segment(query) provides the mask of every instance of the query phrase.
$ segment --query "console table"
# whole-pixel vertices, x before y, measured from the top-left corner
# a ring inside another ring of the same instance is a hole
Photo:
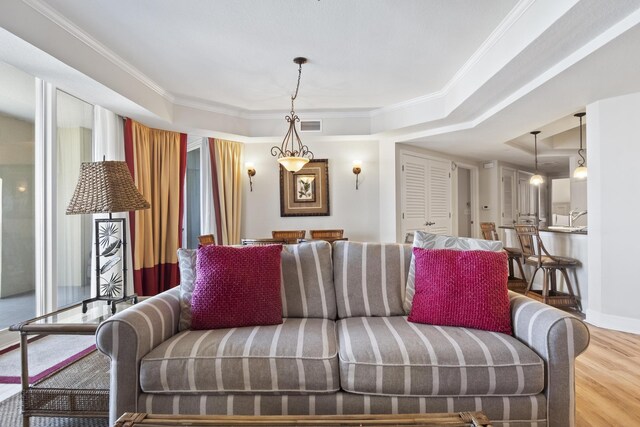
[[[94,335],[100,323],[112,315],[110,306],[100,301],[90,303],[86,313],[82,313],[82,307],[81,303],[13,325],[8,330],[20,332],[22,400],[23,427],[29,427],[31,416],[44,416],[57,417],[64,416],[103,417],[108,418],[109,396],[109,389],[99,390],[48,388],[29,385],[28,350],[28,335]],[[118,312],[131,306],[131,302],[123,302],[116,305]]]

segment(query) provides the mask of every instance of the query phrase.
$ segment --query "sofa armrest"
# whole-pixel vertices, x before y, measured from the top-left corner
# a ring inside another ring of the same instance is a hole
[[[99,325],[96,335],[97,348],[110,358],[110,425],[114,424],[117,418],[125,412],[137,412],[137,403],[140,392],[139,372],[140,360],[151,350],[177,333],[180,314],[179,287],[176,287],[141,302],[109,318]]]
[[[588,348],[590,336],[589,331],[584,322],[570,314],[513,292],[509,292],[514,336],[534,350],[545,362],[545,393],[547,400],[547,418],[549,427],[560,426],[575,426],[575,358]]]

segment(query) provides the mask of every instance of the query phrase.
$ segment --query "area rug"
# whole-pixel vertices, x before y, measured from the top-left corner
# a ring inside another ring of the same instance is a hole
[[[95,351],[37,384],[42,387],[63,388],[73,387],[78,388],[94,388],[103,389],[109,387],[109,359],[99,352]],[[108,418],[75,418],[53,417],[31,417],[31,427],[108,427]],[[22,427],[21,404],[21,393],[0,402],[0,427]]]
[[[71,364],[95,350],[95,336],[61,335],[51,335],[30,342],[28,346],[29,362],[29,382],[32,384]],[[19,384],[21,380],[20,376],[21,370],[20,347],[0,354],[0,383],[9,384]]]

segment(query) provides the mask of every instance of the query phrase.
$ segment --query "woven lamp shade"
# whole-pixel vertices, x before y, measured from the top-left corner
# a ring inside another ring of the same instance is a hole
[[[122,161],[103,161],[99,162],[85,162],[81,164],[80,174],[76,188],[65,214],[83,214],[102,213],[125,212],[150,208],[150,205],[136,188],[126,163]]]

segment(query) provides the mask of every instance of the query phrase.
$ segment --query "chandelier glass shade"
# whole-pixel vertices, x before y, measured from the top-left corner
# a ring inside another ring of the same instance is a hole
[[[277,161],[288,171],[293,172],[297,172],[307,163],[314,158],[313,153],[302,143],[297,130],[296,123],[301,121],[295,112],[294,106],[294,102],[297,97],[300,83],[302,64],[306,63],[308,59],[301,57],[296,57],[293,61],[299,66],[298,71],[298,79],[295,94],[291,96],[291,112],[285,118],[289,125],[288,130],[280,146],[273,146],[271,149],[271,155],[277,157]]]
[[[584,151],[582,143],[583,136],[582,133],[582,119],[587,113],[582,112],[574,115],[580,119],[580,147],[578,151],[579,158],[578,161],[578,165],[573,173],[573,177],[577,179],[583,179],[587,178],[587,173],[586,160],[584,155]]]

